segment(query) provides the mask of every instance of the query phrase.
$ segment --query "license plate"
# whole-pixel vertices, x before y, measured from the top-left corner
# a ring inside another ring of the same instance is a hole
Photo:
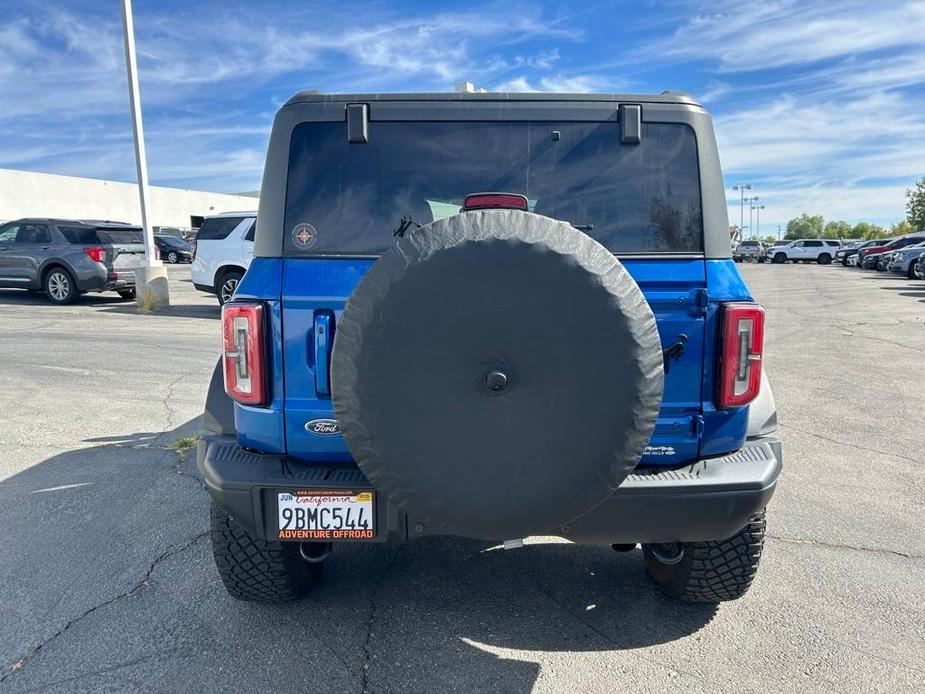
[[[331,490],[302,490],[294,492],[278,492],[278,539],[303,541],[318,540],[358,540],[371,539],[375,536],[374,520],[374,493],[369,491]]]

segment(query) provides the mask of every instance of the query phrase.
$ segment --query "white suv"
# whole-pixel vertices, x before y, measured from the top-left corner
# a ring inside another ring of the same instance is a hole
[[[256,212],[228,212],[222,214],[205,217],[196,236],[194,259],[191,266],[192,282],[197,289],[217,295],[220,306],[230,299],[251,262],[253,255],[253,243],[255,230]]]
[[[841,246],[840,241],[831,239],[800,239],[781,245],[775,245],[767,251],[767,257],[773,263],[783,263],[789,260],[795,263],[812,261],[821,264],[830,264],[836,252]]]

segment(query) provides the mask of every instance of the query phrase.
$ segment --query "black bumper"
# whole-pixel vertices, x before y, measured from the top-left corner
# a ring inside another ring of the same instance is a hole
[[[584,544],[718,540],[728,538],[745,525],[751,515],[766,506],[773,493],[782,465],[780,442],[775,436],[749,440],[741,450],[724,456],[702,460],[677,468],[637,468],[609,499],[568,526],[537,534],[557,535]],[[208,436],[199,441],[197,467],[214,502],[228,511],[256,537],[275,540],[276,492],[303,489],[343,489],[375,491],[357,466],[334,463],[306,463],[281,456],[256,454],[240,448],[233,436]],[[380,496],[376,508],[377,542],[400,542],[428,535],[425,528]]]

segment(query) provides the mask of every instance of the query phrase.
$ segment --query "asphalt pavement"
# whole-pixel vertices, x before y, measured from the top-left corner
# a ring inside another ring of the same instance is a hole
[[[518,550],[490,550],[485,543],[434,538],[396,548],[357,545],[336,548],[323,582],[303,602],[274,608],[235,602],[220,587],[206,533],[208,502],[192,461],[173,450],[178,439],[198,433],[206,385],[220,346],[217,302],[192,288],[187,267],[170,268],[173,308],[147,316],[114,295],[89,295],[73,307],[50,306],[39,296],[0,289],[0,692],[145,691],[506,692],[925,692],[925,443],[921,425],[925,402],[925,283],[837,266],[742,265],[747,282],[768,311],[765,364],[779,407],[786,467],[769,510],[769,536],[756,582],[745,599],[716,607],[679,604],[661,596],[646,576],[640,551],[624,554],[539,539]]]

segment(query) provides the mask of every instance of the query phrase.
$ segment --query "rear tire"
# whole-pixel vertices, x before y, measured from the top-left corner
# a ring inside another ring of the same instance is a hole
[[[748,590],[757,572],[765,534],[765,511],[761,510],[751,518],[745,527],[728,539],[720,541],[673,543],[658,545],[643,545],[644,556],[649,574],[665,593],[674,598],[689,602],[714,603],[735,600],[743,596]]]
[[[817,259],[817,263],[821,265],[826,265],[830,264],[832,259],[831,255],[827,253],[824,253],[819,255]]]
[[[54,267],[47,272],[43,281],[43,288],[46,295],[51,302],[55,304],[62,305],[74,303],[78,298],[80,293],[73,277],[70,272],[62,267]]]
[[[117,292],[120,297],[125,300],[136,300],[136,289],[131,289],[129,290],[118,290]]]
[[[216,567],[226,589],[233,598],[244,601],[267,603],[279,603],[293,601],[305,595],[319,574],[322,564],[310,564],[301,557],[298,543],[285,543],[273,541],[265,541],[254,538],[224,510],[213,503],[211,507],[211,541]]]
[[[217,297],[220,306],[222,306],[231,299],[244,273],[237,270],[229,270],[222,274],[218,283]]]
[[[773,258],[772,263],[777,264],[782,264],[786,262],[787,258],[786,254],[782,253],[776,253]]]

